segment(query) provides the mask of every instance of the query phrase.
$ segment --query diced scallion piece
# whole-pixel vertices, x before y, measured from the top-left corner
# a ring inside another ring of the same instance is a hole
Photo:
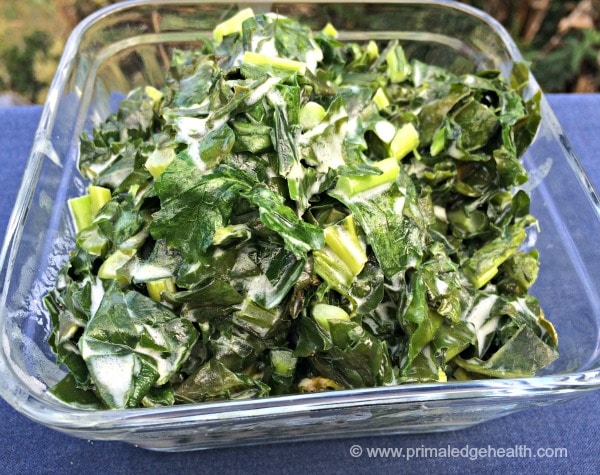
[[[474,235],[487,227],[488,221],[487,216],[481,210],[475,210],[467,213],[465,209],[461,207],[450,211],[446,214],[449,221],[454,227],[454,231],[456,235],[467,236]]]
[[[294,377],[298,360],[298,358],[294,356],[293,350],[286,348],[275,348],[270,351],[271,373],[271,394],[284,394],[289,393],[294,382]]]
[[[220,228],[216,230],[213,236],[213,244],[218,246],[223,245],[233,240],[238,239],[242,239],[246,240],[250,238],[251,234],[246,225],[241,224],[239,225],[231,225]]]
[[[367,260],[365,245],[359,240],[353,215],[350,215],[337,225],[330,226],[324,229],[325,242],[344,262],[353,273],[357,275],[361,272]]]
[[[297,359],[293,356],[293,352],[289,350],[285,349],[275,349],[271,351],[271,362],[273,367],[277,374],[284,375],[292,375],[296,365]]]
[[[159,177],[165,170],[174,159],[175,157],[175,151],[171,148],[165,148],[161,149],[155,149],[150,155],[146,161],[145,167],[155,179]]]
[[[446,133],[445,132],[445,128],[439,128],[434,134],[430,148],[430,153],[432,157],[434,157],[444,150]]]
[[[389,152],[391,156],[399,160],[403,158],[418,147],[419,143],[419,136],[418,132],[412,123],[406,123],[397,131],[389,146]]]
[[[112,279],[121,280],[118,271],[131,260],[136,251],[134,250],[117,250],[107,257],[107,259],[103,262],[98,271],[98,277],[102,279]]]
[[[175,292],[176,289],[174,279],[170,277],[167,278],[159,279],[152,281],[146,283],[146,287],[148,292],[149,297],[153,300],[157,302],[161,302],[161,294],[163,291],[170,292]]]
[[[324,229],[325,246],[320,250],[314,251],[314,271],[330,286],[344,294],[348,292],[355,277],[362,271],[367,260],[366,247],[358,236],[353,215],[350,215],[339,223],[329,226]]]
[[[372,40],[368,42],[366,49],[366,51],[368,58],[372,60],[377,58],[378,56],[379,58],[379,49],[376,42]]]
[[[250,8],[244,8],[232,17],[216,26],[213,32],[213,36],[216,43],[221,43],[224,37],[234,33],[238,33],[242,31],[242,24],[245,20],[254,16],[254,11]]]
[[[144,89],[145,94],[152,100],[155,105],[156,105],[161,101],[163,97],[163,93],[157,89],[151,86],[146,86]]]
[[[337,38],[338,34],[337,30],[332,24],[328,22],[322,30],[322,33],[326,36],[332,37],[333,38]]]
[[[319,303],[313,309],[312,313],[313,317],[317,322],[325,331],[329,331],[329,320],[341,320],[350,321],[350,316],[342,308],[332,305],[327,304]]]
[[[396,129],[393,124],[386,120],[380,120],[375,124],[374,129],[375,134],[385,143],[388,144],[393,140],[396,134]]]
[[[380,169],[382,173],[378,175],[344,176],[339,178],[336,186],[336,190],[341,192],[350,197],[362,192],[366,191],[381,185],[395,181],[399,174],[400,168],[396,158],[392,157],[375,163],[374,166]]]
[[[75,227],[77,233],[91,224],[93,220],[92,203],[90,195],[85,195],[75,198],[69,199],[68,204]]]
[[[100,209],[107,203],[111,200],[112,194],[110,189],[99,186],[91,185],[88,187],[88,191],[90,198],[92,215],[95,217]]]
[[[346,264],[328,245],[320,250],[313,251],[314,265],[314,272],[318,275],[333,288],[344,294],[348,292],[353,280],[355,276],[351,270]]]
[[[279,317],[278,309],[266,309],[248,297],[241,303],[239,311],[234,315],[234,322],[246,330],[258,336],[263,338],[267,335],[278,319]]]
[[[245,51],[243,58],[243,62],[249,64],[260,66],[273,66],[273,67],[304,75],[306,70],[306,63],[294,60],[252,52],[250,51]]]
[[[387,76],[392,83],[399,83],[405,80],[410,73],[410,67],[406,59],[403,48],[397,45],[397,46],[388,52],[386,56],[387,70]]]
[[[390,105],[390,101],[385,92],[382,88],[378,88],[375,93],[373,97],[373,101],[379,110],[382,110],[386,108]]]
[[[299,121],[301,127],[305,130],[311,129],[320,123],[323,119],[326,113],[326,112],[323,106],[315,102],[310,101],[304,105],[300,111]]]

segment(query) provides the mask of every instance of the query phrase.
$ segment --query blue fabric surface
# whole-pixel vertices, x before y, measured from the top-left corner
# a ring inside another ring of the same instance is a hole
[[[0,474],[33,473],[274,473],[459,473],[599,473],[600,393],[591,393],[571,402],[547,407],[533,408],[461,431],[419,435],[368,437],[307,443],[290,443],[173,454],[155,453],[117,442],[96,442],[77,439],[46,428],[25,418],[0,399]],[[0,108],[0,185],[2,200],[0,208],[0,233],[3,238],[41,111],[39,107]],[[548,99],[596,189],[600,189],[600,164],[596,159],[600,144],[600,95],[550,95]],[[367,457],[367,448],[400,448],[416,452],[431,448],[443,448],[449,445],[459,451],[456,457],[424,458]],[[567,456],[551,458],[535,456],[538,449],[567,449]],[[474,458],[475,448],[496,448],[496,457]],[[500,457],[501,449],[516,448],[518,457]],[[364,449],[362,457],[351,457],[350,450],[356,444]]]

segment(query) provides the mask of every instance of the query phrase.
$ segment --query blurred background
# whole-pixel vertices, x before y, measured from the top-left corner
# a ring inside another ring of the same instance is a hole
[[[582,93],[600,92],[600,0],[464,0],[463,2],[484,10],[501,22],[513,37],[531,66],[535,76],[545,92]],[[39,104],[44,102],[67,37],[76,24],[88,15],[117,0],[0,0],[0,105]]]

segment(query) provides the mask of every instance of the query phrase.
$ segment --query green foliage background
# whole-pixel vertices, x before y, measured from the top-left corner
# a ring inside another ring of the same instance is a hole
[[[561,1],[539,0],[463,0],[464,2],[486,11],[503,24],[514,38],[524,55],[530,62],[535,76],[545,92],[600,92],[600,0]],[[0,0],[0,95],[8,98],[6,102],[14,104],[43,103],[67,37],[76,24],[92,12],[116,1],[112,0]]]

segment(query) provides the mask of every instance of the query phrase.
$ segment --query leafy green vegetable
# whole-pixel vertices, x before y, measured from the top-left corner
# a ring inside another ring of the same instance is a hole
[[[131,91],[114,114],[81,139],[80,172],[90,181],[89,194],[70,200],[76,247],[44,302],[53,322],[49,344],[69,374],[50,391],[58,398],[80,407],[99,408],[148,407],[220,399],[482,377],[520,377],[534,374],[557,358],[557,336],[530,290],[538,275],[538,252],[523,246],[537,221],[529,213],[529,197],[517,188],[528,179],[519,157],[533,139],[540,119],[539,94],[526,101],[522,96],[529,72],[519,63],[508,80],[495,70],[462,75],[408,58],[400,42],[345,43],[337,40],[332,24],[315,34],[294,20],[272,13],[255,15],[247,8],[216,27],[213,40],[197,51],[174,51],[168,84],[160,91],[151,86]]]

